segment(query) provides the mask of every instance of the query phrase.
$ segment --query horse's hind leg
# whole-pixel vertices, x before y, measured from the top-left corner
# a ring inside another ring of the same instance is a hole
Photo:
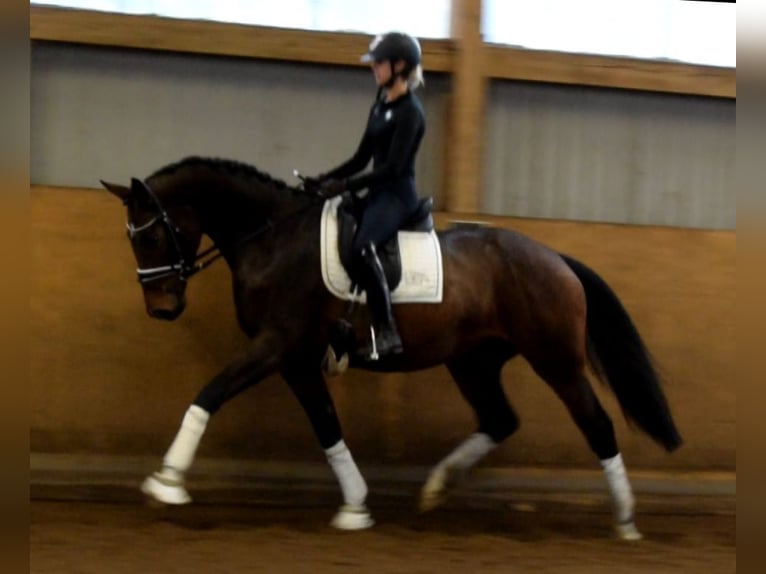
[[[594,392],[588,379],[581,368],[565,368],[544,366],[535,369],[553,389],[566,406],[575,423],[584,435],[591,449],[599,458],[609,489],[613,504],[616,531],[619,537],[628,540],[636,540],[642,537],[636,528],[634,522],[634,498],[625,467],[617,445],[612,421],[603,408]]]
[[[331,521],[333,527],[344,530],[357,530],[371,527],[374,523],[365,504],[368,491],[367,486],[350,452],[343,439],[340,426],[332,399],[323,376],[319,370],[312,367],[306,367],[302,365],[318,365],[320,361],[307,361],[286,361],[290,366],[284,369],[282,374],[306,413],[341,488],[344,503]]]
[[[441,505],[446,499],[449,488],[462,478],[469,470],[500,443],[516,431],[519,425],[518,418],[509,403],[501,385],[501,371],[504,364],[514,354],[505,344],[498,342],[489,342],[448,362],[447,365],[463,396],[472,407],[478,420],[478,429],[433,468],[421,492],[420,505],[421,511],[429,511]]]

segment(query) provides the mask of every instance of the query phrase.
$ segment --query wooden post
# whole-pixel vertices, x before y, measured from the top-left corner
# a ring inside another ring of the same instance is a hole
[[[470,214],[477,213],[480,207],[483,169],[484,114],[486,94],[486,81],[484,61],[484,50],[481,28],[482,0],[452,0],[452,13],[451,34],[455,47],[453,62],[452,84],[447,113],[446,165],[444,182],[445,190],[445,207],[448,212]]]

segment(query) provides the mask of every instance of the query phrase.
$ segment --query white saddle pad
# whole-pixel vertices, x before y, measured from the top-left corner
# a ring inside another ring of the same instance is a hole
[[[440,303],[442,299],[443,283],[442,259],[439,241],[436,232],[418,232],[398,231],[398,237],[402,267],[402,275],[400,283],[391,294],[393,303]],[[341,196],[325,201],[321,222],[321,266],[322,276],[326,287],[335,296],[344,300],[366,301],[366,293],[355,296],[350,292],[351,281],[341,262],[338,246],[338,231],[337,208],[341,201]]]

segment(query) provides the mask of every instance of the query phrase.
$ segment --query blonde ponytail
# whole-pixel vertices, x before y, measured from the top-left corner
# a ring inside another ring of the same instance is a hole
[[[407,82],[410,89],[414,91],[419,87],[425,84],[422,65],[419,64],[411,71],[407,79]]]

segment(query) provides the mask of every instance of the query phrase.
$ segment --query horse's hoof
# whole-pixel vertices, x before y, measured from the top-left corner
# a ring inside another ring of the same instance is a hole
[[[421,490],[419,505],[419,512],[424,513],[429,512],[441,506],[446,502],[448,495],[447,483],[449,477],[446,471],[441,469],[434,469],[431,473]]]
[[[369,528],[375,524],[369,512],[365,506],[356,506],[344,505],[339,510],[331,521],[331,526],[337,529],[350,531],[355,530],[360,530]]]
[[[181,505],[190,503],[192,499],[186,489],[182,484],[173,482],[163,478],[158,473],[154,473],[145,479],[141,486],[141,492],[152,500],[171,505]]]
[[[435,510],[444,504],[447,499],[446,491],[442,489],[438,491],[432,491],[428,492],[424,491],[421,494],[419,504],[419,511],[422,513],[426,513]]]
[[[615,526],[615,531],[618,538],[622,540],[635,541],[643,539],[643,536],[637,529],[634,522],[630,521],[625,523],[617,524]]]

